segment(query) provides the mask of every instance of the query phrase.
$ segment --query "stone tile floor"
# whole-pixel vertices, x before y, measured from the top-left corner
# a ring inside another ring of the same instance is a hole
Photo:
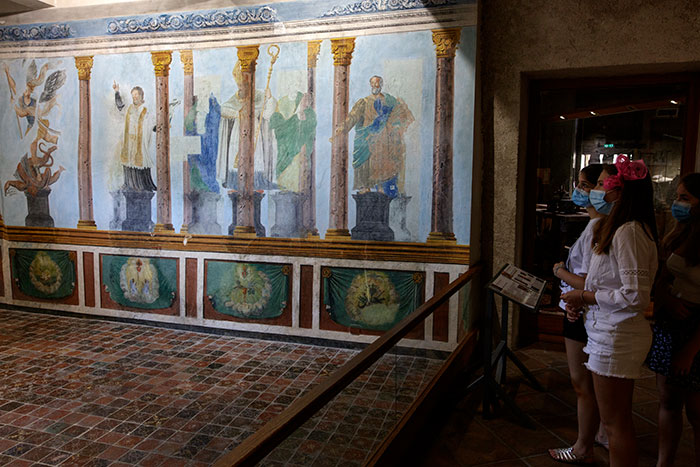
[[[577,432],[575,403],[576,398],[570,382],[563,345],[539,343],[516,351],[518,357],[546,389],[543,393],[529,387],[518,369],[510,362],[508,368],[507,389],[519,407],[534,419],[536,429],[527,428],[506,408],[495,418],[485,419],[481,416],[480,393],[476,390],[463,396],[444,417],[436,421],[431,437],[423,440],[422,457],[413,458],[413,464],[433,467],[486,466],[510,467],[523,466],[558,466],[565,465],[552,460],[547,453],[548,448],[569,446],[575,441]],[[653,372],[646,370],[643,378],[636,381],[634,396],[633,415],[639,453],[639,466],[656,466],[658,397]],[[686,420],[676,460],[677,467],[695,465],[693,447],[693,432]],[[608,453],[603,447],[595,447],[597,466],[608,466]]]
[[[356,354],[353,350],[250,339],[99,320],[0,310],[0,465],[181,466],[203,466],[211,464]],[[361,465],[440,366],[440,359],[401,355],[385,355],[262,462],[267,465]]]

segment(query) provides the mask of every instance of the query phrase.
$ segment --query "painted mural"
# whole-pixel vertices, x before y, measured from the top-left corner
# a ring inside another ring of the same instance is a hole
[[[417,308],[422,302],[423,297],[424,275],[420,273],[397,271],[372,270],[348,268],[324,267],[322,271],[323,281],[323,300],[327,311],[335,323],[354,328],[376,330],[388,330]]]
[[[205,294],[215,310],[223,314],[245,319],[259,319],[276,318],[280,316],[287,305],[289,298],[289,282],[291,270],[290,265],[258,263],[243,263],[208,260],[206,266]]]
[[[430,232],[433,189],[433,134],[436,106],[436,53],[431,30],[357,36],[348,69],[348,109],[346,118],[333,126],[335,57],[329,40],[260,43],[255,68],[252,115],[244,115],[244,75],[236,46],[173,51],[167,78],[170,210],[175,231],[219,235],[233,234],[237,221],[240,186],[241,123],[248,117],[253,118],[253,173],[256,236],[295,238],[324,235],[331,226],[332,146],[339,138],[347,138],[347,226],[352,239],[383,241],[424,241]],[[77,220],[78,79],[72,59],[15,59],[2,62],[5,78],[0,84],[0,117],[4,146],[0,156],[17,169],[0,168],[0,179],[4,185],[3,218],[10,225],[75,227]],[[90,76],[92,180],[95,224],[101,230],[152,231],[157,221],[158,164],[156,142],[157,86],[151,52],[95,54]],[[453,173],[466,174],[453,180],[453,230],[458,243],[468,243],[471,175],[475,40],[475,27],[462,29],[454,65],[455,88],[448,104],[454,107]],[[128,21],[109,20],[109,34],[128,34]],[[345,8],[326,12],[331,16],[356,14]],[[274,22],[276,11],[268,11],[259,21]],[[53,212],[49,212],[49,193],[52,201]],[[132,23],[151,27],[147,21]]]
[[[24,295],[41,299],[59,299],[71,296],[74,292],[76,275],[75,270],[75,265],[70,252],[66,251],[50,250],[16,249],[12,249],[10,253],[12,260],[11,264],[13,281]]]
[[[22,60],[12,64],[2,63],[9,98],[5,112],[12,115],[8,120],[15,120],[16,125],[6,129],[4,137],[9,144],[4,148],[13,151],[6,157],[19,159],[12,178],[5,180],[3,187],[4,195],[9,196],[21,193],[26,197],[27,213],[25,220],[26,226],[54,227],[54,221],[50,214],[48,198],[51,191],[50,186],[57,182],[65,168],[56,162],[54,154],[58,149],[60,131],[50,122],[55,114],[54,110],[59,104],[59,93],[66,80],[66,71],[56,62],[45,62],[39,65],[36,60]]]
[[[116,255],[101,255],[102,266],[101,273],[103,286],[113,301],[123,306],[128,307],[151,310],[163,309],[170,307],[175,299],[177,290],[177,260],[169,258],[141,257],[135,257]]]

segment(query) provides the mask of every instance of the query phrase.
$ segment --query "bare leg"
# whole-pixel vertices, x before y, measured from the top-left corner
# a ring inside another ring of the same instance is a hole
[[[689,392],[686,397],[686,413],[689,421],[693,427],[694,435],[695,458],[696,466],[700,466],[700,393],[696,392]]]
[[[672,386],[666,384],[666,377],[657,373],[657,387],[659,395],[658,434],[658,454],[657,467],[669,467],[674,465],[677,450],[682,432],[682,412],[684,400],[683,392]]]
[[[565,342],[567,358],[572,384],[577,396],[578,438],[573,446],[575,455],[582,457],[591,457],[594,453],[594,437],[598,428],[600,419],[593,384],[591,373],[584,365],[589,356],[583,352],[584,343],[566,338]]]
[[[592,373],[593,381],[601,419],[609,438],[609,455],[611,467],[634,467],[638,465],[638,456],[632,419],[632,400],[634,385],[634,379],[629,379],[603,376]]]

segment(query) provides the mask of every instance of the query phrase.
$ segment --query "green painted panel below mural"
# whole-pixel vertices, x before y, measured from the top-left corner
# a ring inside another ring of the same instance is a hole
[[[151,310],[169,308],[175,299],[177,287],[177,259],[136,257],[113,255],[102,255],[102,281],[112,300],[121,305],[129,307]]]
[[[371,330],[388,330],[418,307],[422,301],[422,293],[424,277],[422,273],[327,267],[323,269],[324,304],[333,321],[345,326]]]
[[[287,305],[289,297],[289,276],[292,268],[288,265],[256,263],[241,263],[221,261],[207,261],[206,281],[205,292],[215,310],[220,313],[246,319],[262,319],[279,317]]]
[[[67,297],[73,294],[75,286],[75,265],[70,256],[70,252],[65,251],[23,249],[12,250],[14,255],[12,263],[12,277],[17,284],[21,292],[29,296],[44,299],[55,299]]]

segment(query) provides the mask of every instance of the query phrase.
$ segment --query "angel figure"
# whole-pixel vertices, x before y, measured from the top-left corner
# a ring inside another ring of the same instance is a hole
[[[18,180],[8,181],[5,185],[5,194],[11,187],[35,195],[40,190],[57,181],[64,168],[60,167],[58,171],[52,174],[53,158],[51,154],[56,150],[60,132],[51,128],[49,123],[48,116],[53,107],[57,105],[57,91],[62,87],[66,80],[66,74],[64,70],[58,70],[53,72],[45,79],[51,64],[46,63],[38,71],[36,63],[33,59],[27,69],[24,92],[18,96],[16,84],[6,63],[3,66],[6,76],[17,119],[20,139],[24,139],[30,132],[34,131],[34,137],[29,147],[29,154],[25,154],[17,167],[15,174]],[[34,94],[35,88],[44,85],[38,102]],[[21,119],[26,120],[26,127],[22,131]],[[47,148],[42,142],[47,143],[51,146]],[[41,152],[41,156],[37,155],[37,149]]]

